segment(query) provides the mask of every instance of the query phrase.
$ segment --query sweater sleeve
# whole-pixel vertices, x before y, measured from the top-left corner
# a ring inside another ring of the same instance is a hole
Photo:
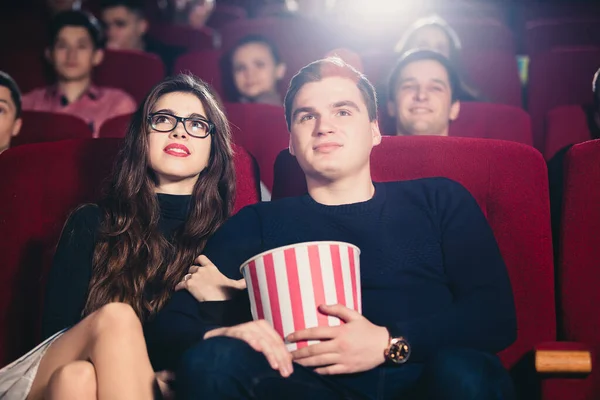
[[[100,215],[99,209],[95,206],[86,206],[73,213],[65,225],[54,256],[53,263],[48,278],[45,291],[44,308],[42,319],[42,336],[46,338],[59,331],[74,325],[80,321],[82,312],[86,302],[87,294],[92,271],[92,261]]]
[[[444,266],[450,289],[453,295],[453,304],[438,314],[396,324],[388,327],[393,336],[404,336],[411,345],[411,360],[416,362],[425,360],[436,353],[438,349],[446,347],[457,347],[470,348],[495,353],[509,346],[516,338],[516,316],[512,290],[507,271],[492,231],[484,215],[475,200],[467,190],[458,183],[445,179],[440,179],[433,192],[435,208],[434,214],[440,230]]]
[[[145,331],[146,339],[151,359],[155,368],[170,367],[186,349],[202,339],[205,333],[220,326],[231,326],[250,319],[247,291],[241,292],[235,299],[228,301],[220,301],[198,302],[186,289],[176,292],[154,319],[146,324]],[[242,278],[239,268],[240,264],[252,256],[259,253],[262,243],[260,219],[256,211],[248,206],[231,218],[217,231],[209,241],[203,253],[228,277],[238,279]]]

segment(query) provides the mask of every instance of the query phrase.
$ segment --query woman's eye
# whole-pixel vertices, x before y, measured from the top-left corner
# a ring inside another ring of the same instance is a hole
[[[191,121],[192,128],[195,130],[205,130],[205,124],[201,121]]]

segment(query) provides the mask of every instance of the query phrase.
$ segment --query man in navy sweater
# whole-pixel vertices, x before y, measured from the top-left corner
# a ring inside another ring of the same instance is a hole
[[[282,338],[264,321],[243,320],[232,326],[236,309],[248,315],[247,294],[239,297],[246,301],[208,301],[191,287],[178,291],[158,315],[147,335],[149,348],[188,348],[180,361],[177,376],[178,399],[340,399],[390,399],[401,398],[466,399],[510,399],[514,397],[511,379],[495,354],[510,345],[516,338],[516,318],[509,277],[492,232],[474,198],[462,185],[442,177],[401,182],[375,183],[371,180],[369,158],[372,147],[381,143],[374,88],[363,75],[338,59],[325,59],[307,65],[293,79],[285,99],[285,114],[290,134],[290,148],[306,175],[308,195],[248,206],[235,215],[211,238],[200,261],[201,268],[218,268],[230,281],[242,278],[238,267],[249,257],[270,249],[299,242],[329,240],[348,242],[360,247],[363,315],[340,305],[319,305],[319,311],[345,320],[342,326],[307,329],[289,335],[287,342],[321,338],[322,342],[288,353]]]

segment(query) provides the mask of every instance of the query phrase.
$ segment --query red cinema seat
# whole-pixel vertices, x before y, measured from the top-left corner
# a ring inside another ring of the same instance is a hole
[[[550,51],[555,48],[570,46],[595,46],[600,47],[600,33],[597,28],[600,23],[600,15],[594,16],[574,17],[564,17],[543,19],[527,22],[525,26],[525,50],[530,56],[538,52]]]
[[[459,118],[450,124],[449,136],[507,140],[528,145],[533,145],[530,116],[521,108],[500,104],[469,102],[462,102]]]
[[[545,121],[547,113],[557,106],[573,104],[589,104],[593,99],[592,86],[593,76],[600,66],[600,50],[582,49],[566,49],[534,54],[531,58],[529,70],[529,79],[528,110],[532,119],[534,146],[542,151],[545,147]]]
[[[247,12],[244,8],[237,6],[217,3],[215,8],[212,14],[207,22],[207,26],[217,30],[224,25],[236,21],[247,18]]]
[[[36,111],[22,111],[22,117],[23,123],[20,133],[11,142],[12,147],[26,144],[58,141],[72,139],[85,139],[92,138],[92,131],[85,121],[77,117],[70,115],[57,113]]]
[[[181,73],[190,72],[210,84],[223,100],[234,100],[227,97],[224,87],[221,64],[223,53],[218,50],[204,50],[187,53],[181,56],[176,60],[174,68],[174,73]]]
[[[450,123],[449,136],[506,140],[529,145],[533,143],[530,117],[522,108],[500,104],[472,102],[461,102],[459,117],[454,121]],[[387,110],[381,108],[379,122],[383,133],[395,136],[395,121],[387,114]]]
[[[50,266],[54,250],[64,223],[70,211],[80,204],[97,200],[104,180],[107,176],[120,145],[120,139],[92,139],[39,144],[10,149],[0,155],[0,173],[4,181],[0,188],[0,208],[6,212],[1,212],[0,225],[2,264],[0,271],[0,359],[1,367],[34,347],[38,338],[37,331],[39,320],[43,277]],[[253,158],[242,148],[234,145],[237,188],[235,211],[245,206],[259,201],[258,182]]]
[[[13,51],[17,50],[30,49],[42,52],[47,44],[48,19],[40,13],[36,13],[33,6],[26,11],[13,13],[0,13],[0,47],[5,51]],[[38,7],[40,10],[45,4]],[[6,57],[5,53],[2,58]]]
[[[283,60],[287,66],[285,77],[281,80],[280,93],[284,94],[291,79],[300,69],[311,62],[322,58],[328,51],[337,47],[332,41],[334,35],[330,32],[328,27],[315,21],[311,21],[300,18],[284,18],[266,17],[261,18],[241,20],[224,26],[219,30],[222,36],[222,48],[224,52],[228,51],[240,40],[249,35],[261,35],[271,40],[277,48]]]
[[[98,138],[123,138],[125,135],[129,126],[132,115],[128,114],[129,115],[122,115],[111,118],[107,120],[101,125]]]
[[[218,47],[218,34],[213,29],[206,27],[200,29],[196,29],[185,25],[165,24],[161,24],[155,23],[150,25],[149,36],[169,46],[184,48],[190,51],[206,50]]]
[[[515,53],[503,50],[463,49],[461,56],[462,73],[468,84],[472,85],[481,95],[484,101],[489,101],[495,103],[505,104],[517,107],[522,107],[521,84]]]
[[[153,86],[162,80],[165,76],[165,68],[159,57],[153,54],[135,51],[128,51],[106,50],[103,62],[96,68],[94,76],[94,81],[96,85],[118,88],[123,90],[131,95],[137,103],[141,103],[143,99]]]
[[[450,19],[448,22],[452,28],[456,31],[461,40],[463,49],[492,50],[502,51],[514,54],[516,53],[516,48],[515,39],[510,29],[504,24],[493,18],[459,18],[455,19]]]
[[[559,349],[586,348],[576,343],[563,343],[553,342],[556,338],[554,279],[546,165],[540,153],[530,146],[503,141],[461,138],[423,137],[384,137],[382,144],[374,148],[371,158],[372,177],[376,181],[391,181],[443,176],[457,181],[465,186],[477,200],[493,230],[510,275],[517,309],[518,333],[516,342],[499,354],[504,365],[511,370],[515,384],[523,399],[555,399],[570,398],[572,387],[562,379],[541,379],[531,374],[533,367],[532,353],[537,349]],[[273,199],[306,193],[304,177],[295,159],[285,150],[276,161]]]
[[[559,303],[558,314],[561,325],[561,332],[565,340],[576,340],[590,346],[594,351],[594,361],[598,359],[600,352],[600,289],[600,271],[599,267],[600,253],[598,242],[598,233],[600,229],[600,162],[600,140],[596,140],[574,145],[565,156],[563,203],[557,279]],[[572,394],[565,398],[576,400],[591,400],[600,398],[600,370],[595,365],[591,374],[585,381],[584,390],[576,395]]]
[[[543,153],[545,158],[549,160],[559,151],[569,145],[588,141],[592,139],[588,125],[587,118],[584,108],[580,105],[568,105],[557,107],[549,111],[546,118],[546,124],[545,145]]]
[[[227,103],[226,108],[227,116],[232,130],[232,134],[235,142],[245,148],[257,161],[259,168],[261,180],[270,191],[273,187],[273,170],[276,158],[280,151],[288,147],[289,143],[289,136],[285,120],[283,108],[264,104],[251,104]]]
[[[0,70],[9,74],[17,83],[23,95],[34,89],[45,86],[52,78],[52,71],[45,61],[42,49],[21,49],[9,52],[6,56],[0,57]]]

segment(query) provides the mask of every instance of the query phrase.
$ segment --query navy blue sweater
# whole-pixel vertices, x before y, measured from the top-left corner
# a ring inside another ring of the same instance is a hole
[[[421,363],[442,347],[467,347],[489,352],[497,352],[509,346],[516,338],[516,319],[512,291],[507,272],[492,231],[475,200],[463,186],[445,178],[430,178],[403,182],[375,183],[375,196],[366,202],[335,206],[320,205],[308,195],[248,206],[231,218],[209,241],[204,253],[224,274],[233,279],[241,278],[239,267],[245,260],[263,251],[298,242],[329,240],[349,242],[361,248],[360,258],[363,304],[363,315],[375,324],[387,327],[394,336],[404,336],[412,345],[411,361]],[[229,324],[248,318],[246,292],[241,301],[198,303],[187,290],[176,293],[147,330],[149,348],[161,349],[176,358],[187,347],[202,339],[205,332],[221,324]],[[236,315],[236,307],[246,309],[242,316]]]

